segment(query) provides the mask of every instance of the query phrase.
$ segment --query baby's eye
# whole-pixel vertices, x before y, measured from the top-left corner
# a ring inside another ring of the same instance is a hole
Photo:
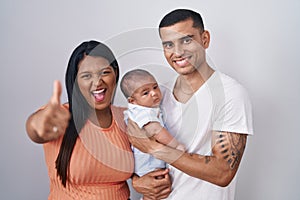
[[[143,92],[143,95],[148,95],[149,93],[150,92],[147,91]]]

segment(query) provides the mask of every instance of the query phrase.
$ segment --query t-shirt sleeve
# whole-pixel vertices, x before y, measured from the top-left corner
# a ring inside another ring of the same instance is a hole
[[[241,85],[237,85],[224,92],[224,99],[223,103],[219,104],[215,110],[215,119],[213,123],[213,129],[217,131],[236,132],[234,133],[248,134],[253,135],[252,112],[252,106],[248,95],[245,89]]]

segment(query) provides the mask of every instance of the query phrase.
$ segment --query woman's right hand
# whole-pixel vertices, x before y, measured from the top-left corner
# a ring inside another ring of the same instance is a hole
[[[62,105],[61,106],[60,99],[62,91],[61,83],[58,81],[54,81],[53,93],[49,101],[44,108],[39,110],[31,115],[27,120],[26,124],[26,128],[28,135],[34,142],[39,143],[44,143],[58,138],[64,134],[69,122],[70,116],[69,110]]]

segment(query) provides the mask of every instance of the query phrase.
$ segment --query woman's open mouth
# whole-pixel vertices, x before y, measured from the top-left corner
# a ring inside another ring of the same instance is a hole
[[[106,89],[102,88],[104,89],[100,89],[98,90],[92,91],[92,95],[94,96],[96,102],[100,102],[104,100],[105,96]]]

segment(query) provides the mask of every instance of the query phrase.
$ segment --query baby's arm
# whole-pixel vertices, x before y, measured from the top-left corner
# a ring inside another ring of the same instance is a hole
[[[184,145],[180,144],[164,127],[163,128],[159,122],[150,122],[144,126],[145,130],[151,135],[149,135],[150,137],[152,136],[159,142],[173,148],[183,151],[185,151],[185,149]]]

